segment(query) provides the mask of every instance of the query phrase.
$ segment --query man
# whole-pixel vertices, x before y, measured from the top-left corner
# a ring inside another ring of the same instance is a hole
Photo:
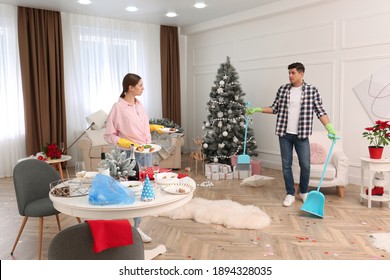
[[[297,62],[288,66],[289,78],[290,83],[282,86],[278,90],[275,100],[271,106],[262,108],[258,107],[252,108],[247,108],[246,113],[250,115],[256,112],[272,114],[277,114],[275,134],[278,135],[282,162],[282,170],[287,194],[283,202],[283,206],[291,206],[295,201],[295,196],[294,181],[292,171],[293,148],[295,147],[299,162],[300,168],[300,180],[299,187],[301,199],[305,202],[307,196],[310,173],[310,145],[308,137],[312,134],[313,117],[314,112],[325,127],[330,135],[331,140],[336,136],[336,132],[325,111],[322,104],[322,99],[316,87],[305,83],[303,79],[305,68],[302,63]]]

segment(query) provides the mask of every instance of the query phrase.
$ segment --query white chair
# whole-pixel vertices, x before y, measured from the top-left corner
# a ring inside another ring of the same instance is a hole
[[[349,160],[343,150],[343,140],[340,132],[336,132],[336,135],[340,137],[335,144],[320,188],[336,187],[339,196],[343,199],[345,192],[345,187],[348,183],[348,176]],[[322,146],[328,154],[332,141],[327,136],[326,130],[325,129],[321,131],[313,131],[313,132],[309,139],[311,144],[316,143]],[[309,187],[318,187],[322,173],[324,168],[324,164],[310,164],[311,170],[310,174]],[[297,156],[294,151],[294,156],[292,170],[294,178],[296,192],[299,190],[299,178],[300,170]]]

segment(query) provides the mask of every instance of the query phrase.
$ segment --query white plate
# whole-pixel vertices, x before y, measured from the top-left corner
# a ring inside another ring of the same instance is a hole
[[[143,182],[139,181],[124,181],[120,183],[126,187],[131,188],[136,187],[143,186]]]
[[[87,171],[85,176],[84,177],[84,178],[88,179],[92,179],[99,173],[97,172]]]
[[[143,144],[146,145],[151,145],[153,149],[151,152],[150,149],[145,149],[144,151],[140,151],[136,149],[135,150],[136,153],[153,153],[159,151],[161,148],[161,146],[154,144]]]
[[[193,191],[193,187],[187,184],[183,183],[175,183],[162,188],[162,190],[166,192],[171,194],[182,195],[187,194]]]
[[[143,186],[143,182],[137,181],[125,181],[120,183],[122,184],[122,185],[129,188],[129,189],[133,191],[135,195],[138,195],[142,193]]]
[[[162,131],[160,132],[168,134],[177,132],[178,130],[174,128],[170,128],[166,127],[161,129],[158,131]]]
[[[165,185],[174,183],[178,181],[178,174],[173,172],[160,172],[162,173],[157,173],[155,176],[155,182],[158,184],[163,184]]]

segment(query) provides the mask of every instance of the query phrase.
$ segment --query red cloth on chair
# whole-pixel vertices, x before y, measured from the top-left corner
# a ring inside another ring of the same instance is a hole
[[[85,220],[89,225],[92,235],[94,242],[93,250],[96,254],[106,249],[116,247],[129,245],[133,244],[132,229],[130,222],[127,220]]]

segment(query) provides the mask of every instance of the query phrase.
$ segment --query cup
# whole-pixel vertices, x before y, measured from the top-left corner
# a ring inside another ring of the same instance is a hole
[[[75,173],[76,177],[82,181],[85,177],[86,173],[86,169],[84,161],[77,161],[75,164]]]

